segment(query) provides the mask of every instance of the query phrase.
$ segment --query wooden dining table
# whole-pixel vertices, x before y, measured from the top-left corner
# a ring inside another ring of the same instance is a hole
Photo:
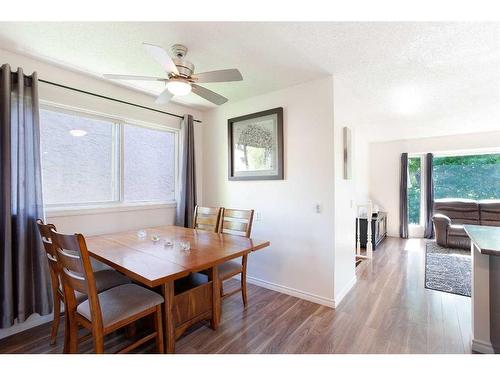
[[[188,327],[201,320],[208,319],[213,330],[219,326],[221,311],[221,301],[219,279],[217,266],[225,262],[264,248],[270,245],[268,241],[174,226],[160,226],[145,229],[146,236],[141,237],[136,230],[87,237],[86,241],[91,257],[117,270],[136,282],[151,288],[159,288],[164,298],[163,313],[163,323],[167,353],[175,353],[175,341]],[[182,281],[201,270],[208,274],[208,282],[181,293],[176,291],[175,284],[176,280]],[[181,247],[181,241],[189,242],[190,249],[186,250]]]

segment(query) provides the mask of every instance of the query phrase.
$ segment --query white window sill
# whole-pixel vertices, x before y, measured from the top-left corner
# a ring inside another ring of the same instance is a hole
[[[68,216],[87,215],[105,213],[121,212],[128,211],[149,210],[167,208],[176,208],[176,201],[160,203],[154,202],[148,203],[144,202],[120,204],[106,204],[96,205],[80,206],[58,207],[45,207],[46,217],[59,217]]]

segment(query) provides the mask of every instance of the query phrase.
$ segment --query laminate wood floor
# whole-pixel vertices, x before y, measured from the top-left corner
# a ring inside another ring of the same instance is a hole
[[[470,298],[424,289],[424,241],[418,239],[402,240],[388,237],[375,252],[373,261],[364,261],[357,269],[358,281],[336,310],[249,284],[249,303],[247,308],[243,308],[240,296],[234,295],[224,301],[221,325],[217,331],[212,331],[207,325],[201,324],[193,328],[176,343],[176,353],[470,353],[471,325]],[[50,323],[28,330],[0,341],[0,353],[62,353],[62,328],[56,346],[49,346]],[[120,332],[108,336],[106,340],[106,352],[114,352],[128,341]],[[92,341],[80,344],[80,353],[92,352]],[[154,344],[138,348],[135,352],[145,353],[154,352]]]

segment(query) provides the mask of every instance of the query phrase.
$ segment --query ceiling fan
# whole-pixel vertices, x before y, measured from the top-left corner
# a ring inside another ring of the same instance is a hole
[[[244,80],[238,69],[230,69],[213,71],[194,74],[194,65],[190,62],[184,59],[187,53],[187,49],[185,46],[178,44],[173,45],[170,50],[173,58],[161,47],[146,43],[142,43],[144,48],[162,67],[166,71],[168,78],[143,76],[112,74],[104,74],[103,78],[123,80],[162,81],[167,85],[154,102],[157,104],[166,104],[173,96],[182,96],[187,95],[192,92],[217,105],[221,105],[229,100],[225,97],[197,84],[202,83],[239,81]]]

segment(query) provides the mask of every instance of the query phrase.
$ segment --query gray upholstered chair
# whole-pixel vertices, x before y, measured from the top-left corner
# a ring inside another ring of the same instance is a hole
[[[247,261],[248,255],[243,255],[241,261],[235,260],[228,261],[218,266],[218,272],[220,288],[220,294],[223,299],[241,291],[244,307],[247,303],[247,285],[246,281],[247,267]],[[249,238],[251,233],[253,221],[254,210],[234,209],[230,209],[222,208],[219,230],[220,233],[243,236]],[[225,280],[228,280],[241,273],[240,287],[229,292],[225,293],[223,285]]]
[[[478,201],[466,199],[438,199],[434,201],[433,213],[434,211],[433,219],[437,244],[444,247],[454,247],[466,249],[470,249],[470,240],[464,228],[465,224],[483,225],[492,226],[500,226],[500,200],[482,200]]]
[[[120,350],[119,353],[125,353],[151,340],[156,340],[157,351],[161,353],[164,351],[161,306],[164,301],[162,296],[150,290],[132,283],[117,286],[100,293],[97,290],[97,284],[84,237],[80,234],[68,235],[58,233],[52,229],[51,234],[52,240],[57,252],[57,261],[64,291],[65,305],[67,311],[69,334],[69,353],[76,353],[78,348],[78,328],[81,326],[91,331],[96,353],[104,353],[104,339],[105,335],[124,327],[146,316],[153,315],[155,326],[154,331]],[[88,299],[82,302],[77,301],[77,292],[87,295]]]
[[[53,300],[53,312],[54,316],[52,324],[50,345],[55,345],[60,321],[61,309],[61,303],[64,303],[64,295],[61,280],[60,272],[57,261],[57,253],[51,237],[51,230],[57,230],[53,224],[45,224],[40,218],[36,222],[40,233],[44,249],[46,253],[50,271]],[[130,283],[130,279],[115,271],[110,269],[107,269],[94,272],[94,276],[96,284],[97,291],[101,292],[117,286]],[[77,291],[74,296],[79,304],[87,299],[87,295]],[[65,336],[68,334],[65,331]],[[64,343],[67,343],[66,338]]]

